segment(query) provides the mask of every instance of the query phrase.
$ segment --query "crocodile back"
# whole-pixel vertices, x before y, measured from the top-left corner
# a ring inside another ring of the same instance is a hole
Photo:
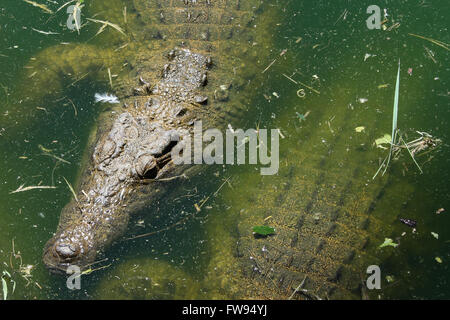
[[[207,126],[220,126],[238,121],[251,106],[251,102],[257,84],[264,81],[261,72],[266,64],[268,54],[273,45],[274,34],[271,29],[275,22],[276,10],[263,6],[264,1],[258,0],[243,1],[237,0],[197,0],[145,1],[135,0],[133,9],[135,17],[132,32],[134,40],[128,45],[130,72],[123,79],[118,81],[116,89],[119,96],[131,96],[130,88],[137,85],[140,76],[150,83],[159,83],[161,75],[161,71],[168,62],[167,55],[173,48],[184,48],[210,58],[212,65],[207,72],[207,84],[198,92],[208,100],[204,107],[195,110],[196,118],[204,121]]]

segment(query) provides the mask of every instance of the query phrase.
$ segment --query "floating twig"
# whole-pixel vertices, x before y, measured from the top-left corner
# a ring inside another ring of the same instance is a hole
[[[445,49],[450,52],[449,45],[445,43],[438,40],[437,40],[430,38],[422,36],[416,34],[408,33],[411,37],[412,36],[428,41]]]
[[[288,299],[289,300],[291,300],[294,296],[303,286],[305,282],[306,278],[306,275],[299,285],[294,291]]]
[[[108,73],[109,81],[111,89],[113,89],[112,78],[110,68],[108,68]]]
[[[71,164],[70,162],[66,160],[51,153],[51,150],[47,149],[41,145],[40,144],[38,145],[39,149],[43,152],[43,155],[52,157],[59,161],[60,161],[67,164]]]
[[[334,24],[334,27],[343,17],[345,21],[346,18],[348,13],[348,11],[346,8]]]
[[[55,35],[60,34],[56,32],[52,32],[48,31],[48,32],[40,30],[34,28],[30,28],[34,31],[45,35]]]
[[[292,82],[298,85],[301,85],[314,92],[320,95],[320,92],[317,90],[299,81],[297,81],[288,76],[289,75],[283,74],[284,78],[285,77]],[[302,98],[305,96],[303,95],[305,94],[300,95],[302,89],[300,89],[297,91],[297,95]],[[304,91],[302,92],[304,93]]]
[[[25,2],[41,9],[46,12],[50,14],[53,14],[53,11],[51,10],[46,6],[42,4],[37,3],[33,1],[27,0],[22,0]]]
[[[262,72],[263,75],[267,70],[269,70],[272,65],[278,60],[276,59],[272,61],[266,68],[266,70],[265,68]]]
[[[14,194],[15,193],[28,191],[38,189],[56,189],[56,187],[54,186],[30,186],[23,188],[24,184],[19,187],[19,188],[14,191],[10,192],[10,194]]]
[[[65,181],[70,190],[74,197],[76,201],[77,203],[78,201],[78,199],[76,194],[72,186],[63,175],[63,178]]]
[[[418,168],[421,174],[423,174],[423,172],[421,168],[415,159],[413,153],[412,155],[410,148],[409,150],[408,144],[404,141],[402,137],[400,137],[400,141],[403,142],[403,143],[408,151],[411,157]]]
[[[67,2],[57,9],[56,12],[58,12],[62,9],[67,5],[70,3],[77,1],[78,0],[71,0]]]
[[[68,98],[68,99],[72,106],[73,107],[75,116],[77,116],[77,110],[72,100]]]
[[[298,84],[298,82],[293,79],[285,74],[282,75],[292,82],[296,84]]]
[[[313,88],[299,81],[298,82],[299,84],[318,94],[320,95],[320,92]]]
[[[119,26],[108,21],[99,20],[95,19],[88,18],[86,19],[95,23],[101,23],[101,24],[109,26],[115,29],[119,32],[123,34],[124,35],[126,35],[122,29]]]

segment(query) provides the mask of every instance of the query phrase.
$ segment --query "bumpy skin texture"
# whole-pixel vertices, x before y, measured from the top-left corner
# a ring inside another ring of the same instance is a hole
[[[412,188],[408,184],[396,185],[386,177],[372,181],[374,166],[368,165],[378,154],[371,146],[374,136],[355,134],[352,110],[343,105],[324,111],[322,116],[313,115],[299,132],[294,132],[292,127],[283,131],[286,136],[280,150],[280,170],[277,176],[263,177],[250,173],[239,177],[224,197],[226,206],[231,208],[227,213],[230,217],[227,225],[220,218],[216,223],[213,218],[207,226],[209,232],[212,257],[205,282],[210,285],[216,298],[289,299],[358,299],[375,298],[380,291],[369,292],[365,286],[367,267],[371,265],[382,266],[383,259],[392,251],[378,249],[384,238],[390,236],[400,210]],[[268,225],[276,229],[275,235],[266,237],[254,236],[251,228],[258,225]],[[318,125],[328,120],[334,114],[333,133],[327,127]],[[406,198],[397,198],[394,205],[388,195],[398,194],[399,186]]]
[[[186,172],[186,166],[174,166],[170,157],[170,150],[192,131],[194,120],[203,120],[203,128],[224,126],[248,107],[247,97],[240,92],[254,75],[250,61],[257,56],[257,49],[253,47],[256,40],[262,45],[269,39],[266,32],[270,24],[268,19],[255,33],[253,26],[256,11],[260,8],[262,1],[218,0],[133,1],[133,8],[127,8],[130,14],[128,26],[133,26],[132,37],[137,41],[130,41],[123,49],[123,53],[115,55],[107,50],[100,50],[96,60],[111,65],[112,72],[119,72],[119,78],[114,81],[116,94],[122,105],[101,116],[94,145],[88,151],[93,155],[87,162],[80,179],[77,197],[63,209],[56,234],[45,246],[43,260],[49,269],[56,272],[66,270],[69,265],[77,265],[82,268],[93,262],[100,252],[125,232],[130,215],[143,201],[151,201],[167,188],[170,183],[153,181],[143,188],[142,182],[163,178],[173,178]],[[76,75],[90,70],[91,65],[84,59],[94,51],[73,49],[66,53],[76,52],[72,64],[53,67],[58,72],[71,68],[77,68]],[[43,72],[41,78],[51,78],[51,73]],[[46,60],[37,58],[36,66]],[[59,79],[52,79],[55,87]],[[53,54],[55,49],[49,49]]]
[[[124,27],[130,39],[124,43],[118,43],[121,35],[104,33],[99,36],[101,44],[113,42],[116,46],[112,50],[85,45],[56,47],[45,50],[30,63],[30,72],[39,71],[30,81],[40,85],[46,83],[48,91],[40,90],[40,97],[30,93],[34,102],[44,101],[47,93],[54,94],[62,90],[64,81],[69,73],[77,80],[87,74],[91,80],[107,81],[107,68],[119,77],[112,82],[121,104],[100,117],[77,189],[77,199],[70,202],[63,210],[55,236],[49,240],[44,250],[44,262],[53,271],[64,271],[70,263],[84,267],[93,262],[101,251],[125,232],[131,214],[144,202],[152,201],[172,187],[169,182],[152,181],[145,187],[142,182],[151,178],[171,178],[187,172],[185,167],[171,165],[169,150],[191,130],[193,120],[202,120],[205,128],[222,126],[231,123],[250,107],[250,95],[244,91],[249,80],[261,81],[257,77],[268,64],[256,65],[263,49],[269,52],[273,14],[259,11],[262,0],[136,0],[127,2],[127,22]],[[224,298],[288,298],[299,285],[304,284],[292,298],[338,298],[361,297],[361,273],[369,264],[376,264],[381,260],[367,254],[365,250],[382,224],[373,214],[386,181],[367,186],[362,183],[360,162],[376,156],[372,153],[359,152],[349,153],[345,159],[333,159],[332,152],[341,135],[337,134],[329,146],[306,150],[294,143],[284,150],[279,177],[268,178],[269,182],[242,184],[232,194],[246,210],[234,218],[229,227],[211,225],[211,260],[203,286],[210,287],[211,297]],[[124,18],[115,1],[93,1],[94,11],[104,13],[104,19],[122,25]],[[252,226],[261,224],[270,215],[269,225],[276,227],[277,236],[256,240],[251,232]],[[345,123],[349,114],[336,112],[334,123]],[[308,134],[310,139],[321,139],[312,129]],[[219,243],[215,243],[214,235],[224,234]],[[315,122],[328,120],[333,114],[327,114]],[[359,142],[370,146],[371,137]],[[310,145],[325,146],[319,140]],[[283,189],[272,187],[285,184]],[[164,273],[165,267],[157,267]]]

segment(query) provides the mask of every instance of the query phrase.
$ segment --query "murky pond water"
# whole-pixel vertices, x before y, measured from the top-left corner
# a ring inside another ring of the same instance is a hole
[[[327,279],[322,273],[331,272],[335,248],[345,247],[356,258],[344,268],[365,280],[367,265],[378,264],[382,271],[381,290],[361,292],[364,298],[449,298],[450,194],[449,185],[449,115],[448,16],[450,9],[449,1],[385,1],[362,3],[358,1],[272,1],[270,6],[280,14],[273,32],[274,44],[260,50],[261,79],[249,84],[255,93],[243,124],[244,128],[276,128],[281,130],[279,175],[261,177],[258,166],[213,166],[200,176],[182,185],[172,196],[150,204],[132,219],[128,233],[107,252],[91,274],[82,276],[82,290],[68,291],[65,278],[49,274],[42,262],[42,251],[45,243],[55,232],[61,210],[73,196],[64,179],[75,184],[89,136],[101,112],[108,108],[94,102],[94,93],[110,91],[109,65],[95,66],[96,82],[88,75],[56,84],[49,77],[38,86],[26,85],[53,65],[68,65],[64,73],[74,72],[69,57],[54,56],[33,73],[26,69],[45,49],[77,43],[119,49],[127,43],[112,26],[96,36],[100,25],[91,21],[82,27],[80,33],[68,30],[66,7],[57,11],[66,1],[41,1],[52,13],[24,1],[6,0],[0,6],[0,209],[0,272],[7,271],[8,299],[86,299],[97,298],[120,299],[201,299],[243,297],[237,286],[253,285],[234,275],[237,260],[259,256],[251,250],[270,250],[283,245],[283,239],[292,231],[290,218],[305,215],[315,221],[311,228],[298,228],[296,241],[303,256],[313,256],[312,270],[305,269],[311,291],[322,279],[354,294],[353,287],[345,288],[346,271]],[[440,148],[416,158],[422,174],[406,152],[392,164],[384,176],[372,178],[388,151],[373,146],[376,139],[391,131],[395,83],[399,58],[401,62],[398,126],[410,141],[417,137],[416,131],[426,132],[442,140]],[[108,14],[96,11],[90,0],[86,0],[82,13],[83,24],[91,17],[123,24],[124,7],[133,8],[133,1],[110,1]],[[248,290],[246,296],[270,298],[273,287],[268,282],[277,279],[277,261],[260,280],[261,270],[254,270],[259,287]],[[388,20],[382,30],[368,30],[366,9],[371,4],[379,5]],[[247,236],[253,226],[262,224],[276,227],[277,234],[268,240]],[[10,193],[23,185],[56,187]],[[400,222],[399,217],[417,221],[416,231]],[[400,245],[380,248],[386,237]],[[333,226],[333,236],[320,228],[328,223]],[[324,244],[321,252],[311,243],[322,239]],[[283,287],[286,299],[293,292],[292,285]],[[364,215],[369,227],[359,228]],[[199,213],[193,205],[204,203]],[[267,286],[267,293],[255,293]],[[320,238],[308,242],[307,236]]]

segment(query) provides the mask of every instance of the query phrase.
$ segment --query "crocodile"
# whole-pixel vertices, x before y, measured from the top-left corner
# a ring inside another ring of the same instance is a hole
[[[261,48],[270,48],[273,43],[272,28],[277,21],[276,7],[265,6],[262,0],[145,0],[116,1],[97,1],[91,4],[92,12],[101,12],[111,21],[117,23],[126,21],[125,36],[105,32],[99,35],[99,47],[86,44],[63,45],[46,49],[27,65],[27,82],[19,91],[36,102],[46,101],[47,96],[63,91],[65,81],[73,82],[83,78],[111,85],[120,103],[111,107],[99,117],[97,125],[91,136],[74,198],[63,208],[55,235],[45,244],[43,262],[53,272],[64,273],[70,264],[86,269],[115,241],[125,233],[132,214],[145,204],[155,201],[174,188],[174,181],[184,181],[183,177],[198,173],[199,168],[174,165],[170,153],[192,133],[194,120],[202,120],[204,128],[222,128],[231,123],[239,123],[242,114],[248,112],[252,96],[247,89],[250,82],[261,81],[261,71],[267,66],[261,58]],[[360,297],[362,289],[360,274],[368,262],[379,263],[381,258],[373,257],[367,249],[374,246],[377,232],[381,229],[387,234],[391,228],[376,216],[382,196],[390,185],[386,179],[368,185],[364,183],[367,171],[360,163],[377,157],[366,149],[373,137],[354,137],[355,141],[365,145],[340,158],[332,159],[333,149],[338,148],[342,134],[352,130],[349,111],[341,110],[334,123],[344,123],[345,131],[331,135],[332,144],[326,145],[321,141],[323,134],[312,127],[307,136],[315,147],[305,151],[295,142],[280,151],[284,156],[279,176],[261,178],[261,183],[244,183],[233,193],[242,209],[231,216],[229,228],[214,223],[214,219],[206,226],[211,235],[211,259],[204,281],[210,288],[211,297],[224,298],[339,298]],[[250,226],[263,223],[267,217],[277,231],[275,236],[255,239]],[[314,115],[309,116],[306,124],[328,120],[332,114],[326,113],[314,121]],[[37,93],[32,89],[45,83],[47,89]],[[168,268],[158,263],[157,269],[163,272]],[[172,280],[187,277],[177,274]],[[21,124],[28,120],[21,115]]]
[[[226,171],[232,188],[221,190],[221,199],[215,201],[205,225],[208,255],[206,265],[194,283],[187,275],[179,278],[174,277],[182,266],[165,260],[163,269],[159,260],[136,258],[121,263],[102,280],[95,290],[97,298],[130,299],[128,298],[151,299],[158,293],[147,290],[157,283],[170,283],[171,288],[162,299],[178,298],[178,290],[187,294],[182,298],[195,299],[356,299],[378,298],[387,291],[366,289],[367,267],[374,265],[380,266],[384,276],[390,267],[383,265],[395,248],[379,249],[384,237],[391,237],[398,241],[400,225],[397,221],[397,212],[401,212],[413,192],[412,184],[387,177],[373,180],[378,150],[370,146],[376,137],[376,130],[367,135],[355,132],[353,120],[359,117],[361,111],[350,110],[344,102],[346,98],[355,94],[341,93],[341,87],[349,86],[345,79],[313,102],[321,107],[309,116],[307,122],[299,122],[291,112],[278,113],[278,124],[282,124],[284,138],[280,146],[280,175],[262,176],[253,169],[235,175],[233,169]],[[252,234],[253,226],[266,225],[275,228],[275,235],[261,236]],[[332,130],[324,123],[334,115]],[[338,107],[328,107],[330,95]],[[374,116],[374,127],[384,118]],[[395,202],[389,196],[395,194]],[[333,96],[333,90],[340,93]]]
[[[185,165],[175,165],[170,155],[173,148],[181,146],[193,130],[194,121],[201,120],[204,128],[224,128],[228,124],[234,124],[249,107],[250,96],[244,91],[251,80],[258,79],[255,70],[261,67],[256,61],[261,47],[270,47],[270,27],[275,19],[274,9],[263,10],[264,1],[258,0],[136,0],[132,1],[96,1],[90,5],[90,10],[104,14],[111,23],[125,21],[125,40],[107,35],[99,40],[100,46],[84,44],[66,44],[46,49],[31,61],[26,69],[33,75],[20,91],[34,103],[46,101],[47,97],[64,91],[64,81],[85,78],[91,81],[106,81],[111,85],[120,103],[110,107],[99,117],[97,126],[91,136],[74,197],[62,210],[56,232],[44,247],[43,260],[46,267],[54,273],[64,273],[71,264],[86,269],[117,239],[125,233],[131,214],[171,189],[175,181],[199,170]],[[37,93],[33,89],[44,84],[48,88]],[[114,48],[105,48],[106,43],[112,44]],[[26,123],[27,118],[21,118],[21,124]],[[111,74],[119,74],[112,81]]]

